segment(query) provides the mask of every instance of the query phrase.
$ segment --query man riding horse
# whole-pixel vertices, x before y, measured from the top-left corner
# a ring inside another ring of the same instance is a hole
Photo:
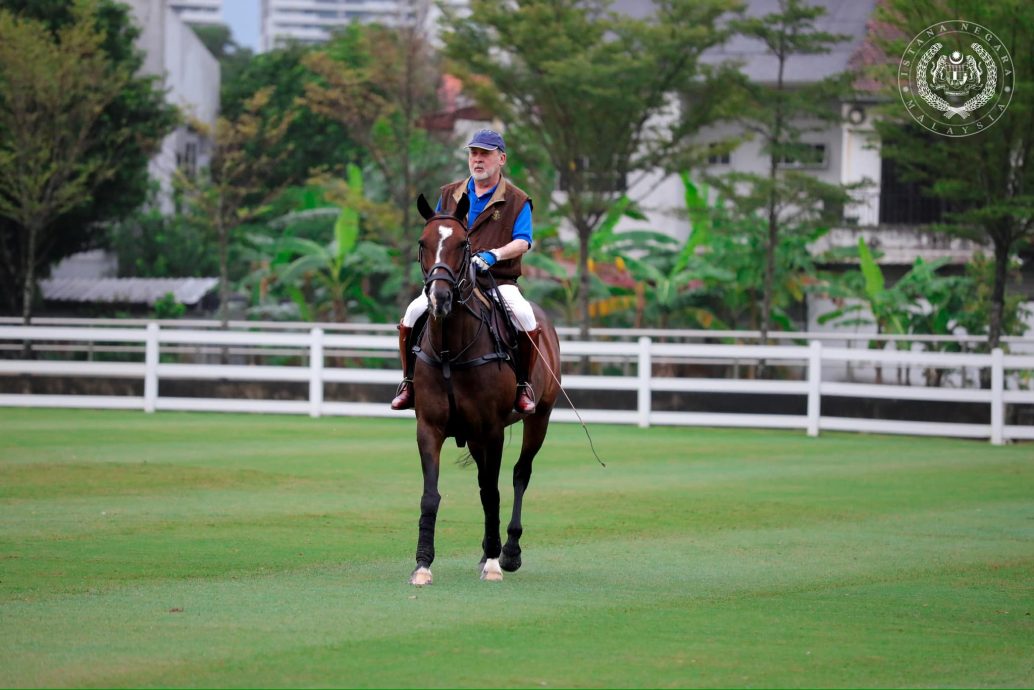
[[[518,289],[517,280],[521,274],[521,258],[532,246],[532,201],[524,192],[502,176],[502,168],[507,159],[504,138],[494,130],[477,131],[467,145],[469,177],[442,187],[436,211],[445,214],[453,213],[463,195],[467,195],[470,207],[467,222],[474,263],[480,273],[489,272],[498,285],[498,291],[517,329],[526,335],[518,338],[517,376],[519,380],[514,408],[522,414],[533,414],[536,408],[535,394],[528,380],[536,356],[541,327],[537,322],[532,307]],[[394,410],[413,408],[413,391],[412,378],[415,362],[412,339],[415,324],[428,308],[428,297],[421,293],[408,307],[399,326],[399,346],[404,378],[390,407]]]

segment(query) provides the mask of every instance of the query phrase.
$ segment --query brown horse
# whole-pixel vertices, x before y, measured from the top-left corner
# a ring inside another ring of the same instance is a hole
[[[428,323],[419,338],[413,379],[418,444],[424,480],[415,567],[409,583],[420,586],[431,583],[436,518],[441,498],[438,489],[441,451],[446,438],[454,436],[459,446],[466,444],[476,466],[484,517],[483,555],[479,567],[482,580],[502,580],[502,569],[512,573],[521,566],[521,515],[523,496],[531,477],[533,459],[542,446],[559,389],[559,342],[554,328],[540,307],[533,305],[536,318],[543,327],[538,362],[528,376],[538,396],[536,411],[528,416],[513,411],[517,382],[512,364],[514,355],[492,310],[499,306],[478,287],[466,230],[468,202],[464,195],[455,215],[435,215],[423,195],[416,204],[426,222],[418,247],[429,305]],[[523,419],[523,444],[513,472],[514,503],[505,546],[501,545],[498,488],[505,427]]]

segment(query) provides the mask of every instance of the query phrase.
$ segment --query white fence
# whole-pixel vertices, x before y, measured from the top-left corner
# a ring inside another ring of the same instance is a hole
[[[964,354],[829,347],[814,339],[808,346],[792,345],[769,346],[659,343],[644,335],[635,342],[563,341],[564,359],[586,358],[627,363],[632,375],[565,375],[564,384],[569,391],[636,391],[635,410],[580,409],[581,417],[588,422],[650,425],[687,425],[801,429],[814,436],[825,430],[985,438],[998,445],[1011,440],[1034,440],[1034,425],[1006,424],[1006,405],[1034,405],[1034,390],[1007,389],[1006,380],[1034,370],[1034,355],[1006,355],[998,348],[990,354]],[[386,404],[324,400],[324,386],[330,383],[397,384],[400,370],[326,366],[327,351],[350,357],[397,359],[397,338],[392,335],[329,334],[317,327],[307,332],[189,330],[161,327],[153,322],[145,327],[116,327],[0,326],[0,348],[17,351],[27,341],[37,351],[69,349],[80,353],[95,349],[143,353],[143,362],[77,361],[50,359],[0,359],[0,377],[22,376],[143,379],[143,396],[0,394],[0,406],[113,408],[120,409],[280,413],[393,417],[412,416],[412,412],[392,412]],[[822,415],[822,399],[828,397],[979,403],[989,405],[990,424],[906,421]],[[823,381],[823,366],[834,362],[867,365],[989,370],[990,389],[948,388]],[[749,414],[653,410],[654,392],[805,396],[806,414]],[[173,380],[279,381],[308,383],[308,399],[298,401],[159,396],[159,382]],[[758,363],[802,368],[802,380],[762,380],[666,377],[653,375],[655,362],[725,365]],[[239,348],[265,348],[267,352],[301,355],[308,366],[161,363],[161,356],[185,350],[210,353]],[[578,419],[571,409],[556,409],[553,419],[568,422]]]

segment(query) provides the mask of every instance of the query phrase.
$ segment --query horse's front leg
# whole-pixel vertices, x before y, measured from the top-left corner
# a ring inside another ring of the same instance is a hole
[[[417,440],[421,461],[424,487],[420,505],[420,514],[416,555],[416,567],[411,576],[410,583],[417,586],[430,585],[433,580],[430,568],[435,556],[434,537],[437,514],[441,497],[438,491],[440,464],[440,454],[444,441],[442,434],[430,425],[418,421]]]
[[[491,581],[502,581],[502,570],[499,564],[499,558],[502,546],[500,535],[500,520],[499,516],[500,496],[498,485],[503,445],[502,431],[484,444],[471,444],[471,453],[477,465],[480,494],[484,515],[484,524],[483,553],[479,568],[481,579]]]

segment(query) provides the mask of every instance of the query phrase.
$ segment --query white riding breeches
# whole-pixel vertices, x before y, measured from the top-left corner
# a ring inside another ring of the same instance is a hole
[[[498,285],[499,292],[506,304],[508,309],[514,318],[514,322],[518,329],[524,331],[533,331],[538,325],[531,304],[525,299],[516,285],[512,284]],[[428,297],[422,293],[409,304],[402,321],[402,325],[412,328],[418,319],[428,308]]]

